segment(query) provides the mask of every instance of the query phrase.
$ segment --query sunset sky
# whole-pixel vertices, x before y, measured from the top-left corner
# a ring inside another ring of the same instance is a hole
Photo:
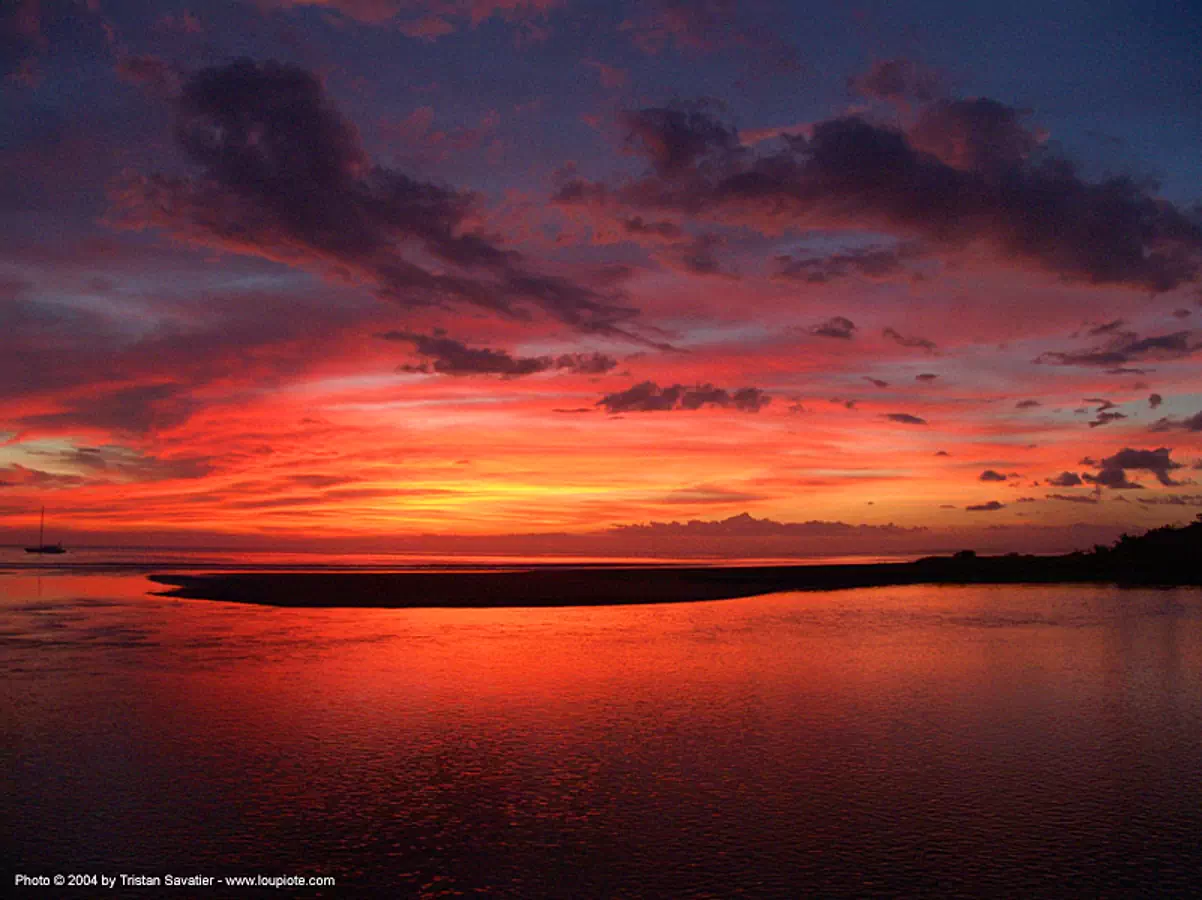
[[[42,505],[68,542],[391,548],[429,546],[587,552],[910,553],[961,545],[1000,550],[1060,550],[1195,517],[1202,504],[1202,10],[1186,2],[816,3],[767,0],[260,0],[242,3],[17,0],[0,15],[0,541],[28,541]]]

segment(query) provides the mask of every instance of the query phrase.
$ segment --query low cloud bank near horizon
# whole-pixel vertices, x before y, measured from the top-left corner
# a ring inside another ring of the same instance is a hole
[[[496,554],[530,558],[564,556],[607,558],[672,557],[704,559],[816,559],[824,557],[915,557],[971,549],[985,553],[1062,553],[1113,541],[1131,526],[1081,522],[1061,526],[1015,524],[945,527],[908,527],[891,524],[856,524],[840,521],[784,522],[743,513],[723,519],[655,521],[617,525],[595,531],[538,533],[359,535],[308,540],[298,536],[232,535],[180,530],[176,532],[90,532],[65,526],[55,534],[78,548],[128,546],[281,552],[346,553],[373,553]],[[0,529],[0,542],[16,545],[28,540],[28,529]],[[1196,496],[1166,500],[1166,506],[1183,507],[1198,505]],[[0,506],[0,514],[15,515],[25,510]]]

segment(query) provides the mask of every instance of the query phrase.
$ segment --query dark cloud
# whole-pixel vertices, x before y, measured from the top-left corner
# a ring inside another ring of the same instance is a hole
[[[649,236],[665,240],[677,240],[683,235],[682,229],[677,225],[668,221],[645,221],[640,215],[622,219],[621,224],[626,233],[643,237]]]
[[[685,243],[677,245],[660,257],[675,267],[690,274],[705,276],[721,276],[730,277],[734,274],[725,269],[718,258],[715,251],[724,244],[724,239],[718,234],[703,234]]]
[[[636,146],[649,160],[657,173],[668,178],[692,171],[699,163],[712,157],[724,157],[737,152],[739,145],[737,130],[714,119],[703,109],[683,107],[679,108],[650,108],[622,113],[619,123],[628,130],[627,140]]]
[[[598,352],[580,353],[561,354],[554,357],[554,364],[556,369],[567,370],[580,374],[597,375],[609,372],[618,365],[618,361],[614,358]]]
[[[889,382],[869,376],[863,376],[864,379],[879,389],[884,389],[889,387]]]
[[[978,480],[985,482],[1003,482],[1007,480],[1007,476],[990,469],[981,473]]]
[[[856,329],[855,324],[848,318],[841,316],[835,316],[809,330],[812,335],[841,339],[851,339]]]
[[[1175,481],[1168,475],[1173,470],[1183,468],[1182,464],[1171,460],[1171,449],[1162,447],[1153,450],[1126,448],[1111,456],[1104,458],[1098,463],[1087,463],[1101,467],[1097,474],[1084,473],[1082,477],[1086,482],[1114,489],[1137,489],[1143,486],[1129,480],[1126,474],[1127,470],[1144,471],[1151,472],[1162,486],[1175,486],[1180,483]]]
[[[1095,420],[1088,422],[1089,427],[1093,428],[1109,424],[1115,421],[1126,419],[1127,415],[1117,412],[1097,412]]]
[[[917,381],[930,383],[939,378],[939,375],[934,373],[922,373],[915,376]]]
[[[616,359],[599,353],[551,355],[535,357],[515,357],[503,351],[484,348],[472,348],[463,343],[440,334],[424,335],[400,331],[391,331],[378,335],[385,340],[411,343],[418,354],[428,359],[427,363],[401,366],[401,371],[433,373],[455,376],[496,375],[511,378],[555,370],[564,370],[584,374],[604,374],[619,365]]]
[[[697,410],[704,406],[730,407],[743,412],[758,412],[772,401],[760,388],[748,387],[730,391],[705,384],[689,387],[677,384],[662,388],[652,381],[644,381],[624,391],[606,395],[596,403],[612,414],[627,412],[646,412],[684,410]]]
[[[1109,371],[1116,374],[1145,374],[1143,370],[1122,368],[1126,363],[1153,360],[1171,360],[1183,358],[1192,354],[1199,347],[1190,343],[1191,332],[1183,331],[1141,339],[1136,333],[1127,331],[1116,334],[1106,345],[1081,351],[1059,352],[1045,352],[1033,361],[1038,364],[1070,366],[1088,366],[1121,367]]]
[[[918,425],[928,425],[925,419],[910,414],[900,413],[889,413],[882,416],[891,421],[903,424]]]
[[[201,406],[186,387],[175,384],[151,384],[108,391],[100,394],[71,398],[60,411],[24,416],[16,421],[22,430],[65,432],[91,429],[108,432],[144,435],[173,428],[186,422]]]
[[[992,100],[975,100],[933,105],[910,134],[850,116],[813,125],[811,138],[783,135],[783,148],[753,152],[739,145],[736,131],[703,111],[646,110],[629,114],[632,131],[652,165],[651,175],[613,187],[576,179],[563,186],[558,201],[679,212],[776,231],[789,227],[862,227],[909,235],[953,249],[981,239],[1012,258],[1034,264],[1067,280],[1096,284],[1123,284],[1159,292],[1197,278],[1202,254],[1202,227],[1186,213],[1155,195],[1155,186],[1122,177],[1088,182],[1072,162],[1052,155],[1022,126],[1018,112]]]
[[[678,522],[623,525],[614,526],[611,531],[615,533],[649,536],[668,536],[761,537],[782,536],[813,537],[866,536],[885,536],[921,533],[928,530],[922,527],[909,528],[893,525],[854,525],[842,522],[816,520],[794,523],[786,523],[768,519],[758,519],[745,513],[722,520],[716,521],[692,520],[684,523]]]
[[[1068,502],[1088,504],[1097,504],[1100,499],[1096,496],[1091,494],[1079,495],[1070,495],[1054,493],[1045,495],[1047,499],[1051,499]]]
[[[114,223],[130,227],[162,227],[184,239],[318,269],[336,278],[364,281],[384,297],[406,305],[461,303],[520,318],[530,305],[583,330],[614,331],[635,312],[592,289],[560,277],[532,272],[518,253],[504,250],[490,237],[472,228],[476,197],[370,163],[353,126],[332,107],[319,80],[308,71],[285,63],[241,61],[196,72],[183,86],[177,105],[177,139],[190,161],[204,171],[197,179],[157,175],[129,178],[114,188]],[[416,256],[400,248],[421,248]],[[413,261],[425,255],[434,263]]]
[[[900,248],[892,249],[876,247],[868,247],[821,256],[781,255],[776,257],[778,268],[775,274],[780,278],[818,284],[854,275],[876,279],[883,279],[895,275],[903,269],[903,259],[913,252]]]
[[[964,507],[968,511],[996,511],[1005,508],[1005,504],[996,501],[989,501],[985,503],[976,505],[971,505]]]
[[[931,352],[935,351],[937,345],[933,342],[927,339],[916,336],[904,336],[890,326],[882,331],[882,336],[891,340],[904,347],[921,349]]]
[[[1039,401],[1032,399],[1026,399],[1015,404],[1015,409],[1028,409],[1040,407],[1042,405]]]
[[[1175,318],[1182,319],[1187,318],[1192,315],[1192,311],[1186,308],[1181,308],[1174,310],[1173,315]]]
[[[1157,393],[1151,393],[1148,398],[1148,403],[1150,408],[1155,409],[1159,407],[1163,402],[1163,397]]]
[[[1163,495],[1148,497],[1140,497],[1138,502],[1148,505],[1193,506],[1195,507],[1202,506],[1202,494],[1165,494]]]
[[[1023,123],[1024,112],[987,98],[935,102],[924,108],[910,134],[910,140],[916,148],[933,156],[960,171],[983,173],[992,180],[1004,178],[1024,166],[1039,146],[1039,138]]]
[[[931,101],[940,91],[940,79],[935,70],[911,60],[896,58],[875,62],[867,73],[847,79],[849,88],[860,95],[873,99],[894,102],[905,100]]]
[[[1068,487],[1081,485],[1083,483],[1081,478],[1078,474],[1068,471],[1064,471],[1059,475],[1048,479],[1048,484],[1057,487]]]
[[[1126,324],[1125,320],[1120,318],[1091,328],[1087,333],[1091,336],[1100,336],[1116,332]]]
[[[501,375],[511,379],[551,369],[554,363],[551,357],[513,357],[503,351],[479,347],[469,347],[456,340],[403,332],[390,332],[380,335],[384,340],[410,341],[417,352],[431,361],[426,363],[400,366],[400,371],[419,372],[436,372],[440,375]]]
[[[105,470],[109,468],[110,461],[103,448],[95,447],[75,447],[66,451],[60,451],[54,455],[64,463],[88,470]]]
[[[1193,432],[1202,431],[1202,409],[1201,411],[1183,419],[1165,417],[1158,420],[1149,428],[1153,431],[1160,431],[1181,430]]]
[[[1112,456],[1101,460],[1101,468],[1116,467],[1126,469],[1149,471],[1154,474],[1162,485],[1172,486],[1176,483],[1169,478],[1167,472],[1184,467],[1179,463],[1170,460],[1171,449],[1162,447],[1152,450],[1125,448]]]
[[[1142,489],[1142,485],[1130,480],[1122,468],[1104,468],[1095,475],[1090,473],[1084,473],[1082,477],[1088,483],[1117,490]]]

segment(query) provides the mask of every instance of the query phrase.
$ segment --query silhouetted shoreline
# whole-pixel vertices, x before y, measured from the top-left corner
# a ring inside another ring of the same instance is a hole
[[[251,572],[187,575],[153,575],[150,580],[171,587],[163,596],[295,607],[429,608],[548,607],[666,603],[740,598],[784,591],[825,590],[921,584],[1104,583],[1157,586],[1202,585],[1202,565],[1198,564],[1202,542],[1201,520],[1183,528],[1163,528],[1135,538],[1125,536],[1113,546],[1059,556],[1011,555],[982,557],[968,550],[949,557],[930,557],[907,563],[741,567],[695,567],[531,568],[502,571],[418,572],[381,573],[377,572]]]

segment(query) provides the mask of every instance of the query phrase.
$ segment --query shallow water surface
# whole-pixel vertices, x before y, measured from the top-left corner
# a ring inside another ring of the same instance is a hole
[[[728,897],[733,896],[1174,896],[1202,886],[1202,595],[1197,589],[1129,590],[1093,586],[911,587],[787,594],[705,603],[599,608],[436,610],[280,609],[160,598],[140,575],[0,575],[0,764],[0,832],[14,872],[334,875],[339,885],[302,896]]]

